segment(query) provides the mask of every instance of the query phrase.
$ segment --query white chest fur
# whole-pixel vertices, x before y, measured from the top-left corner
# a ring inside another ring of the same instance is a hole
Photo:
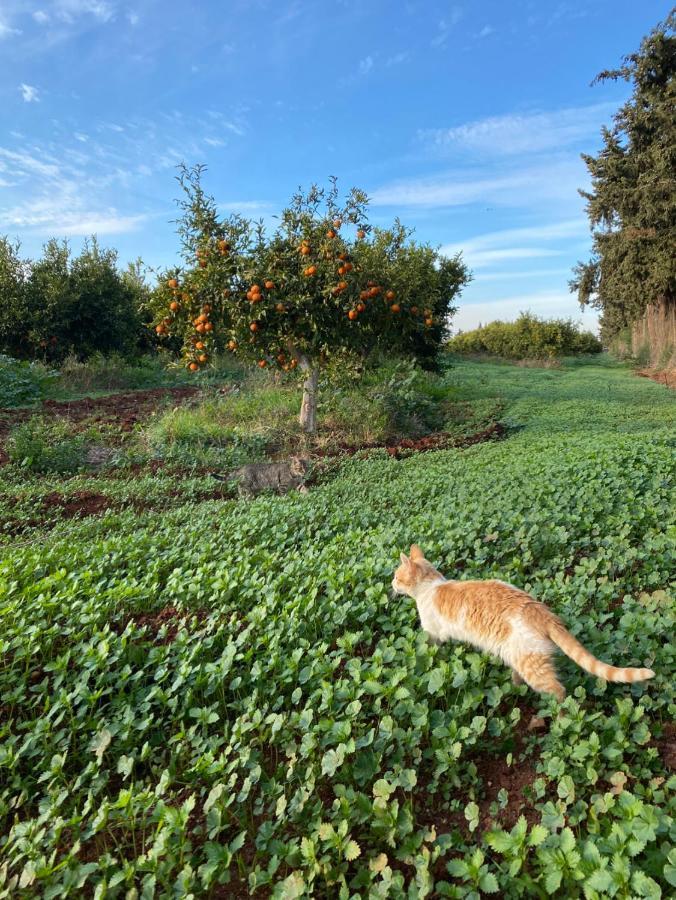
[[[434,600],[435,592],[442,584],[446,583],[444,579],[437,579],[430,582],[425,583],[415,598],[421,625],[423,629],[435,640],[442,642],[452,639],[463,641],[468,639],[464,626],[464,622],[450,620],[440,613]]]

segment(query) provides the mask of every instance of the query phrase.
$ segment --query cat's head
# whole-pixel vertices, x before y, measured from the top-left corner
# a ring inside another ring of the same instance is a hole
[[[300,456],[294,456],[290,458],[289,465],[290,471],[293,475],[302,476],[308,472],[310,467],[310,461],[308,458]]]
[[[410,558],[403,553],[400,554],[400,564],[393,575],[392,588],[396,594],[406,594],[411,596],[417,585],[431,577],[438,577],[439,574],[432,564],[426,560],[420,547],[414,544],[410,550]]]

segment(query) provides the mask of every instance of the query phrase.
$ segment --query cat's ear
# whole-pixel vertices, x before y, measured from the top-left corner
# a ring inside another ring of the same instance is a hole
[[[422,551],[418,545],[412,544],[410,550],[410,555],[412,560],[417,560],[424,559],[424,555]]]
[[[403,552],[401,553],[400,554],[400,559],[401,563],[406,565],[410,563],[410,561]]]

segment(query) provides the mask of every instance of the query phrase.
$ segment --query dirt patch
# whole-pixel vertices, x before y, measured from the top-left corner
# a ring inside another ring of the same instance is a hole
[[[635,374],[640,377],[648,378],[655,381],[660,384],[672,389],[676,388],[676,369],[669,369],[659,370],[646,368],[636,370]]]
[[[661,759],[666,769],[672,771],[676,771],[676,723],[666,723],[664,729],[662,737],[655,742]]]
[[[506,427],[499,422],[495,422],[486,428],[474,434],[462,437],[458,437],[442,432],[431,434],[418,439],[402,439],[396,443],[378,443],[358,445],[341,444],[337,446],[323,450],[315,450],[314,455],[320,457],[334,457],[344,455],[353,455],[361,451],[367,450],[384,449],[392,458],[404,458],[415,453],[434,451],[443,449],[468,447],[483,442],[499,440],[505,437],[507,431]]]
[[[139,628],[147,628],[155,643],[165,645],[174,641],[179,631],[184,627],[187,620],[194,618],[201,622],[207,617],[208,612],[205,608],[187,612],[179,610],[173,606],[169,605],[154,613],[145,613],[133,614],[121,622],[111,624],[111,628],[119,634],[125,630],[128,624],[132,622]],[[164,632],[161,636],[159,632],[164,628]]]
[[[151,413],[168,401],[178,404],[186,403],[197,396],[200,390],[196,387],[180,387],[130,391],[97,398],[87,397],[70,401],[45,400],[40,406],[28,409],[4,409],[0,411],[0,445],[3,445],[9,432],[16,426],[36,415],[42,415],[48,418],[64,418],[75,425],[74,431],[81,431],[92,425],[113,427],[123,433],[131,432],[137,423],[147,420]],[[0,465],[6,464],[8,460],[6,452],[0,448]]]
[[[90,516],[101,515],[114,506],[114,502],[104,495],[82,490],[66,496],[58,492],[53,492],[43,497],[42,508],[46,513],[56,510],[61,517],[66,519],[78,516]]]

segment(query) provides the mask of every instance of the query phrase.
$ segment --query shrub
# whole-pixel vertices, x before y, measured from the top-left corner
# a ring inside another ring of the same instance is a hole
[[[11,462],[35,472],[52,472],[63,473],[76,471],[85,464],[86,448],[84,436],[70,433],[66,422],[46,422],[38,417],[34,417],[12,430],[8,441],[7,450]]]
[[[59,376],[57,372],[50,369],[39,363],[31,363],[14,359],[0,354],[0,408],[8,408],[32,405],[43,398],[48,388]]]
[[[447,349],[461,354],[488,354],[509,359],[544,359],[568,355],[598,353],[603,349],[600,341],[590,331],[582,331],[579,326],[570,319],[542,319],[530,313],[521,313],[515,322],[496,321],[468,332],[460,332],[447,343]]]

